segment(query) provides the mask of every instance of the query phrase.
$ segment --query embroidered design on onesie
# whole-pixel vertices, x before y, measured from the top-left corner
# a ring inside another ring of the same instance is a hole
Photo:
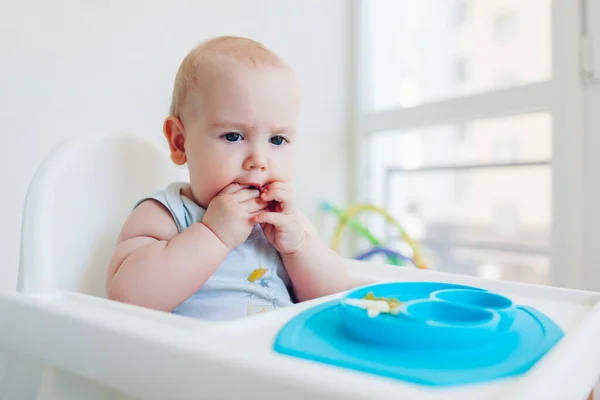
[[[265,288],[270,288],[269,283],[267,280],[263,279],[262,278],[258,284],[262,287]]]
[[[264,268],[260,267],[257,269],[256,269],[248,276],[247,280],[250,282],[254,282],[264,277],[266,273],[268,270]]]

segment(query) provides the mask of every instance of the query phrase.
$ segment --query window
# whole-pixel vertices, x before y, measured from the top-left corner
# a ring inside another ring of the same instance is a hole
[[[473,0],[470,4],[470,23],[458,31],[443,23],[444,19],[454,12],[451,1],[413,0],[374,0],[371,5],[366,3],[365,25],[370,27],[366,33],[365,60],[369,60],[366,84],[373,89],[364,94],[369,97],[366,105],[372,112],[401,107],[409,107],[430,102],[506,88],[516,84],[523,85],[547,81],[551,78],[551,23],[550,0],[528,0],[513,4],[514,10],[508,13],[504,10],[505,0]],[[503,36],[518,16],[529,29],[507,45],[497,42],[495,35],[489,32],[494,16],[500,21],[494,24],[494,33],[498,28]],[[507,76],[512,79],[498,79]]]
[[[555,208],[556,199],[564,206],[565,200],[554,185],[567,186],[576,172],[564,162],[569,156],[561,143],[578,140],[578,132],[566,132],[566,123],[571,117],[561,104],[553,87],[568,78],[576,92],[578,76],[566,67],[553,74],[553,68],[564,57],[553,56],[553,50],[568,51],[553,42],[553,16],[559,3],[546,0],[511,1],[509,11],[505,0],[482,0],[443,2],[428,0],[372,0],[357,2],[361,29],[358,40],[357,77],[359,82],[356,124],[356,173],[355,200],[379,205],[394,215],[411,235],[422,243],[430,261],[437,270],[471,274],[494,279],[506,279],[545,284],[556,281],[553,264],[577,246],[556,228],[557,219],[581,232],[581,226],[568,219],[567,207]],[[401,238],[381,221],[369,221],[369,228],[393,248],[405,246]],[[577,13],[568,13],[565,5],[565,18],[577,18]],[[518,29],[517,23],[528,27],[527,32]]]
[[[513,11],[506,12],[501,12],[494,18],[493,27],[494,40],[499,43],[515,39],[517,35],[516,30],[516,26],[517,12]]]

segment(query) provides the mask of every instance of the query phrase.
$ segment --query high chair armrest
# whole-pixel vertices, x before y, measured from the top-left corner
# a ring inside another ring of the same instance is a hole
[[[295,368],[297,361],[273,354],[266,359],[244,339],[244,331],[256,330],[256,325],[233,322],[204,322],[77,293],[58,293],[47,295],[12,294],[0,294],[0,326],[5,327],[0,335],[0,346],[42,360],[46,363],[142,399],[239,398],[252,391],[258,393],[270,388],[263,398],[272,399],[285,397],[289,399],[324,398],[363,398],[347,396],[342,388],[331,382],[324,381],[322,385],[308,385]],[[268,358],[277,358],[277,365],[270,363]]]

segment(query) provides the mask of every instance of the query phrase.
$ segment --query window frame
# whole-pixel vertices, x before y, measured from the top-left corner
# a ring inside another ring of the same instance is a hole
[[[391,130],[408,130],[420,127],[460,123],[477,119],[500,117],[538,112],[548,112],[552,118],[552,157],[551,161],[552,199],[550,254],[550,285],[583,288],[586,275],[584,247],[585,232],[584,197],[585,184],[584,179],[585,154],[583,112],[583,84],[579,42],[582,34],[582,1],[551,0],[551,43],[552,49],[551,78],[547,81],[426,103],[410,108],[399,108],[382,111],[369,111],[366,102],[369,67],[365,60],[365,55],[370,53],[368,40],[369,0],[352,0],[351,13],[352,35],[351,39],[353,87],[351,101],[352,118],[351,151],[351,173],[354,179],[350,179],[349,198],[351,202],[365,202],[368,165],[367,155],[365,151],[369,135],[373,132]]]

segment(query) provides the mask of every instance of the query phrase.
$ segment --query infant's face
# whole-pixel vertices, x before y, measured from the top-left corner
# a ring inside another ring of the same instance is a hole
[[[199,93],[189,96],[189,117],[183,121],[185,134],[185,149],[193,194],[197,202],[204,207],[225,187],[233,182],[248,186],[262,186],[273,181],[290,182],[293,173],[296,139],[296,128],[299,105],[297,84],[292,72],[281,68],[267,67],[251,67],[229,62],[203,74]]]

